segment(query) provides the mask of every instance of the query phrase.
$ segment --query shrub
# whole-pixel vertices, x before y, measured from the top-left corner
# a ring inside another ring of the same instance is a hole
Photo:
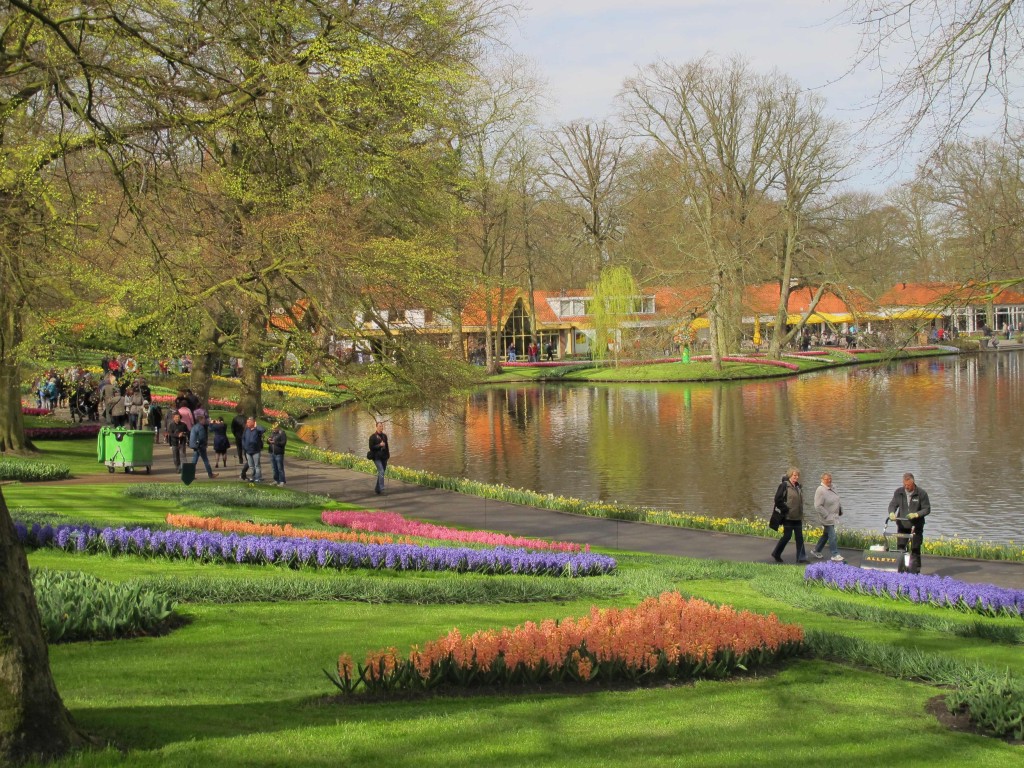
[[[48,643],[70,642],[85,640],[101,640],[149,634],[161,626],[173,614],[174,602],[163,594],[133,584],[112,584],[83,573],[33,570],[32,579],[42,620],[44,635]]]
[[[0,480],[13,480],[29,482],[36,481],[43,481],[62,480],[70,477],[71,471],[68,465],[60,463],[45,462],[28,459],[12,458],[1,458],[0,463]]]

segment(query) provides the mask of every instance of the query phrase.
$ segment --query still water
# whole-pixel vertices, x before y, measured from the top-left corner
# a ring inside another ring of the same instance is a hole
[[[933,510],[925,533],[997,541],[1022,540],[1024,530],[1024,352],[1009,352],[946,357],[838,369],[779,380],[727,383],[490,386],[478,390],[444,411],[408,411],[388,417],[393,463],[447,475],[590,499],[608,500],[716,516],[768,516],[775,488],[790,463],[799,466],[809,502],[822,472],[831,470],[843,503],[843,526],[880,530],[888,503],[907,470],[930,495]],[[324,448],[364,455],[373,418],[352,407],[306,425],[302,437]]]

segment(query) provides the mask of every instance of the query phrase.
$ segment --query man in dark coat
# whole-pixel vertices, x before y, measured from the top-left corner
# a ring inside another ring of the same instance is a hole
[[[920,573],[921,565],[921,550],[925,517],[931,512],[929,498],[924,489],[917,486],[913,474],[907,471],[903,476],[903,484],[895,492],[888,506],[889,520],[895,521],[897,526],[897,547],[905,552],[909,542],[911,554],[908,570],[912,573]],[[905,559],[901,557],[899,568],[903,572]]]

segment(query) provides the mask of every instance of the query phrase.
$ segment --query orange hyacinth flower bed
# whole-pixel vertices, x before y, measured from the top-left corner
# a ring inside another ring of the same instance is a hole
[[[367,544],[408,544],[414,541],[408,537],[403,537],[297,528],[290,525],[263,524],[234,520],[228,520],[218,517],[206,517],[191,515],[168,514],[165,521],[173,527],[250,535],[319,539],[342,542],[351,542]]]
[[[361,686],[372,692],[431,688],[442,684],[463,686],[573,681],[632,681],[638,683],[724,676],[793,655],[803,648],[803,628],[782,623],[775,615],[765,616],[666,592],[629,609],[593,609],[586,617],[529,622],[517,627],[475,632],[466,638],[456,628],[442,638],[426,643],[421,650],[414,646],[406,659],[400,658],[394,648],[371,652],[363,665],[354,668],[350,656],[340,657],[335,684],[345,693],[353,693]]]

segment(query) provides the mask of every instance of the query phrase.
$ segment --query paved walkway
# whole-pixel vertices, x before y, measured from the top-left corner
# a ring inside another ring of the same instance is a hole
[[[374,494],[375,476],[343,468],[295,459],[286,457],[288,488],[328,496],[339,501],[374,509],[384,509],[422,520],[497,531],[515,535],[573,541],[603,547],[658,554],[741,562],[772,562],[770,554],[775,542],[766,538],[587,517],[488,500],[449,491],[427,488],[388,479],[384,496]],[[965,581],[1024,589],[1024,563],[1016,563],[924,556],[923,573],[948,576]],[[163,445],[155,446],[152,474],[116,472],[85,476],[61,482],[71,483],[176,481],[169,450]],[[220,473],[220,481],[239,477],[233,449],[229,455],[230,469]],[[860,565],[860,550],[841,550],[850,564]],[[270,459],[265,453],[262,463],[268,482],[271,476]],[[195,484],[208,482],[201,465]],[[795,551],[791,543],[784,555],[791,564]]]

